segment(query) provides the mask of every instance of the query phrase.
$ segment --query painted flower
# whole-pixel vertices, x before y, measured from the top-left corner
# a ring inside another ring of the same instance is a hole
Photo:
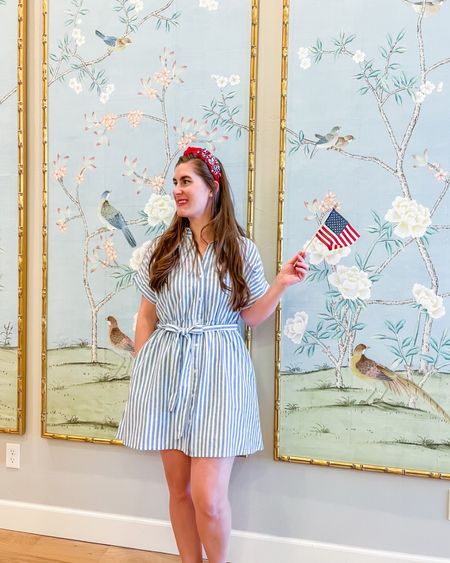
[[[301,312],[296,312],[293,318],[288,318],[285,325],[284,329],[284,333],[293,343],[298,344],[302,341],[308,322],[308,314],[303,311]]]
[[[309,48],[304,47],[300,47],[297,53],[300,60],[307,58],[308,58],[310,53]]]
[[[240,76],[236,74],[232,74],[231,76],[230,74],[229,81],[230,85],[234,86],[239,84],[240,82]]]
[[[436,87],[433,83],[427,80],[427,81],[420,86],[420,91],[425,95],[429,95],[433,92]]]
[[[305,246],[308,246],[308,260],[311,264],[316,265],[325,260],[326,264],[335,265],[339,263],[341,259],[349,255],[351,251],[350,247],[345,247],[331,251],[315,237],[312,241],[307,241]]]
[[[448,176],[448,172],[440,168],[434,175],[435,178],[439,181],[446,181]]]
[[[417,303],[423,307],[432,318],[437,319],[445,315],[445,308],[443,304],[443,298],[435,293],[434,293],[432,289],[427,288],[421,284],[415,283],[412,290],[413,295]]]
[[[175,212],[175,204],[173,198],[168,195],[161,195],[153,193],[144,208],[144,212],[148,215],[148,224],[153,227],[155,227],[163,223],[167,226],[169,225]]]
[[[135,11],[138,12],[142,11],[144,7],[143,1],[141,0],[130,0],[130,2],[134,7]]]
[[[416,238],[422,237],[431,223],[430,210],[413,200],[397,196],[392,203],[392,208],[388,210],[385,216],[386,220],[397,224],[393,232],[401,238],[406,238],[409,236]]]
[[[425,101],[426,95],[422,92],[420,91],[415,94],[415,102],[419,104],[423,103],[424,99]]]
[[[319,209],[324,213],[330,211],[334,208],[337,210],[339,210],[341,206],[340,202],[337,200],[336,195],[334,192],[328,191],[325,196],[324,199],[319,202]]]
[[[160,193],[164,186],[165,181],[163,177],[161,176],[154,176],[150,178],[150,184],[156,193]]]
[[[72,89],[78,94],[82,92],[83,88],[82,84],[75,78],[71,78],[69,82],[69,87]]]
[[[108,102],[110,95],[106,92],[102,92],[99,97],[100,102],[104,104],[106,104]]]
[[[304,70],[305,70],[311,67],[312,63],[310,58],[308,57],[304,57],[306,58],[301,59],[300,63],[300,67]]]
[[[111,131],[115,126],[118,118],[117,114],[113,113],[108,113],[103,116],[103,117],[101,122],[104,126],[106,130]]]
[[[219,88],[223,88],[227,86],[228,82],[228,78],[224,76],[220,76],[216,79],[216,83]]]
[[[437,86],[436,88],[436,92],[439,93],[441,93],[443,91],[443,87],[444,85],[442,81],[440,81]]]
[[[136,111],[131,111],[127,114],[127,118],[128,122],[131,127],[136,128],[141,122],[143,118],[143,112],[140,110],[134,110]]]
[[[183,151],[192,144],[196,137],[193,133],[186,133],[181,137],[177,143],[178,147],[180,151]]]
[[[53,174],[56,180],[60,180],[64,178],[67,173],[67,166],[63,165],[62,167],[56,168]]]
[[[76,44],[79,46],[83,45],[85,42],[85,38],[84,36],[80,36],[76,38]]]
[[[157,96],[158,92],[155,88],[151,87],[151,78],[147,78],[149,79],[141,79],[141,84],[143,88],[144,89],[137,94],[141,95],[146,96],[150,99],[155,99]]]
[[[142,246],[135,249],[132,253],[129,264],[132,269],[136,271],[139,270],[146,253],[148,249],[152,243],[152,240],[150,240],[145,242]]]
[[[67,229],[67,225],[65,220],[61,219],[56,222],[57,227],[60,232],[65,232]]]
[[[113,240],[106,240],[103,246],[103,249],[105,253],[107,259],[107,263],[108,265],[112,265],[116,263],[117,257],[117,251],[114,244]]]
[[[364,61],[366,56],[365,52],[364,52],[361,50],[357,50],[352,57],[352,60],[356,63],[360,63]]]
[[[209,11],[213,11],[218,9],[219,5],[219,2],[216,0],[210,0],[209,2],[208,9]]]
[[[156,73],[153,75],[153,79],[164,87],[168,87],[170,84],[172,80],[169,69],[165,66],[161,71]]]
[[[81,37],[81,29],[79,28],[74,28],[72,32],[72,37],[75,39],[77,39]]]
[[[338,289],[344,299],[356,300],[357,299],[368,299],[370,296],[370,290],[372,283],[369,279],[368,274],[355,266],[350,267],[346,267],[342,265],[338,265],[337,270],[328,277],[329,282]]]
[[[111,83],[110,83],[106,85],[105,91],[109,96],[115,89],[115,85]]]

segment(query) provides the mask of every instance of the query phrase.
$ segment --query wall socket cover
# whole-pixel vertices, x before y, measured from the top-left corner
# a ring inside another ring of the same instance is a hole
[[[6,443],[6,462],[5,464],[7,468],[11,468],[18,469],[20,468],[20,444],[14,443]]]

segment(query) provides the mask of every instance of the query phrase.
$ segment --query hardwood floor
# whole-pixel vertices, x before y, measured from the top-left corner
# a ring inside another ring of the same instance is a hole
[[[174,563],[182,561],[178,556],[150,552],[82,542],[10,531],[0,529],[0,563]]]

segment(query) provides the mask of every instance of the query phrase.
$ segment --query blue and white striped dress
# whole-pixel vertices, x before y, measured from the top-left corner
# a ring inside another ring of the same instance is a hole
[[[221,289],[216,269],[213,243],[209,245],[202,259],[198,257],[191,231],[187,229],[180,247],[180,260],[178,266],[169,276],[168,283],[157,294],[149,286],[148,265],[154,245],[150,247],[135,278],[135,283],[146,299],[156,305],[158,321],[156,329],[140,350],[134,361],[128,400],[119,428],[117,436],[126,446],[141,450],[158,450],[177,449],[192,457],[226,457],[253,453],[263,448],[253,365],[238,327],[239,313],[232,310],[229,304],[229,293]],[[251,239],[243,239],[244,273],[251,295],[249,306],[265,293],[268,288],[259,254]]]

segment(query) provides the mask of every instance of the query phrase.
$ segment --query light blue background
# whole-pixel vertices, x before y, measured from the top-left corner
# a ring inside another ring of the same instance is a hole
[[[0,152],[0,183],[1,205],[0,238],[0,285],[4,286],[0,291],[0,331],[3,331],[4,324],[11,322],[14,327],[11,344],[17,345],[18,278],[18,172],[17,107],[17,92],[8,98],[0,107],[0,129],[2,137]],[[0,78],[0,98],[15,87],[17,82],[17,1],[8,0],[7,4],[0,7],[0,32],[2,60]]]
[[[405,54],[395,56],[393,60],[399,62],[408,77],[419,75],[416,29],[417,17],[412,8],[399,0],[367,0],[363,2],[352,0],[322,0],[318,9],[316,0],[305,0],[301,2],[291,2],[289,27],[288,92],[287,126],[295,131],[302,129],[308,139],[313,139],[316,133],[325,134],[335,125],[343,126],[339,135],[352,134],[356,139],[345,148],[351,153],[376,156],[395,168],[395,154],[371,94],[361,95],[356,91],[365,84],[354,79],[360,67],[348,56],[325,55],[320,63],[302,71],[297,53],[299,47],[312,47],[320,37],[326,49],[334,49],[333,40],[341,31],[358,36],[348,47],[353,52],[359,49],[366,53],[366,60],[375,59],[375,67],[379,69],[382,61],[378,48],[385,45],[388,32],[395,38],[403,28],[407,32],[401,44],[408,49]],[[320,151],[311,159],[300,151],[287,157],[284,235],[284,260],[293,255],[315,232],[316,224],[302,219],[308,214],[303,202],[323,198],[327,191],[334,191],[342,205],[341,212],[361,234],[350,255],[339,262],[347,267],[354,265],[355,251],[364,256],[375,238],[364,230],[374,223],[370,211],[375,210],[383,219],[395,197],[401,194],[399,181],[375,164],[352,159],[333,151]],[[438,162],[447,172],[450,167],[448,148],[450,139],[449,121],[450,69],[447,64],[432,72],[428,78],[436,85],[443,80],[444,90],[427,97],[406,154],[404,167],[412,196],[422,205],[431,208],[444,186],[425,168],[413,169],[412,154],[420,154],[428,147],[431,162]],[[412,299],[412,285],[417,282],[430,288],[430,281],[416,246],[413,242],[385,271],[383,279],[372,285],[370,299]],[[409,306],[384,306],[370,305],[359,319],[368,324],[367,329],[359,333],[355,343],[364,342],[371,345],[371,355],[389,365],[393,359],[382,341],[373,339],[374,334],[385,332],[384,319],[408,319],[407,334],[412,333],[417,313]],[[282,330],[287,319],[297,311],[306,311],[310,316],[308,329],[315,329],[318,314],[324,311],[326,282],[312,282],[290,289],[282,303]],[[422,20],[427,66],[450,56],[447,38],[450,21],[450,6],[445,3],[439,14]],[[449,240],[448,231],[441,231],[430,238],[430,252],[440,280],[439,292],[448,291],[450,267],[446,257]],[[384,106],[400,142],[413,110],[413,102],[406,93],[401,107],[392,99]],[[320,350],[310,359],[295,354],[296,345],[282,335],[282,370],[292,363],[307,371],[327,360]],[[432,219],[432,224],[448,223],[448,194]],[[434,321],[433,336],[439,336],[448,325],[448,311],[446,316]],[[386,256],[383,245],[379,245],[370,262],[378,266]]]
[[[109,133],[110,146],[95,147],[96,139],[91,131],[85,131],[83,115],[95,112],[98,118],[111,111],[118,114],[139,109],[149,114],[161,115],[159,102],[137,95],[142,88],[139,79],[149,77],[162,68],[158,58],[165,46],[175,51],[177,65],[188,65],[181,76],[185,84],[169,86],[167,97],[167,110],[171,126],[179,123],[181,116],[202,120],[202,105],[208,105],[220,92],[210,74],[229,76],[237,73],[242,81],[231,90],[238,92],[231,104],[242,107],[235,120],[248,126],[251,2],[220,2],[217,12],[198,7],[198,0],[176,1],[164,15],[180,11],[179,27],[169,32],[155,29],[156,20],[147,22],[137,33],[130,36],[133,43],[123,51],[115,53],[96,67],[105,70],[109,82],[116,86],[107,105],[100,103],[95,93],[89,93],[85,83],[83,92],[78,95],[68,86],[69,75],[64,83],[55,83],[49,87],[49,268],[48,348],[78,343],[79,339],[89,340],[90,330],[89,308],[82,284],[80,222],[70,221],[66,233],[60,233],[56,226],[58,207],[63,208],[69,203],[53,176],[51,163],[58,153],[70,155],[67,186],[74,187],[73,178],[78,172],[82,156],[95,156],[97,169],[88,173],[80,189],[91,232],[101,225],[97,216],[97,204],[104,189],[112,190],[110,200],[128,219],[135,218],[149,198],[151,191],[146,187],[136,196],[136,185],[122,175],[125,170],[123,159],[125,155],[139,160],[138,171],[146,167],[148,176],[160,175],[164,162],[161,124],[145,120],[136,129],[130,128],[126,119],[119,121],[113,131]],[[242,225],[246,227],[248,135],[244,132],[238,141],[233,132],[218,131],[218,136],[229,135],[229,141],[217,144],[217,154],[224,164],[233,189],[238,217]],[[95,34],[95,28],[109,35],[120,35],[124,28],[113,9],[114,1],[90,1],[83,4],[90,10],[79,26],[87,42],[79,48],[79,53],[88,60],[103,55],[106,47]],[[138,297],[134,289],[127,289],[116,296],[99,312],[99,345],[106,345],[107,327],[104,318],[110,314],[116,316],[122,329],[131,336],[133,316],[137,309]],[[51,1],[49,7],[49,52],[56,52],[57,43],[70,28],[63,27],[69,2]],[[116,285],[109,271],[102,271],[100,267],[91,277],[97,300]],[[128,264],[132,251],[120,232],[113,235],[120,264]],[[139,246],[148,238],[143,227],[130,226]],[[144,0],[144,8],[139,17],[166,3]],[[177,136],[171,127],[170,134],[173,150]],[[170,188],[173,169],[171,167],[165,187]]]

